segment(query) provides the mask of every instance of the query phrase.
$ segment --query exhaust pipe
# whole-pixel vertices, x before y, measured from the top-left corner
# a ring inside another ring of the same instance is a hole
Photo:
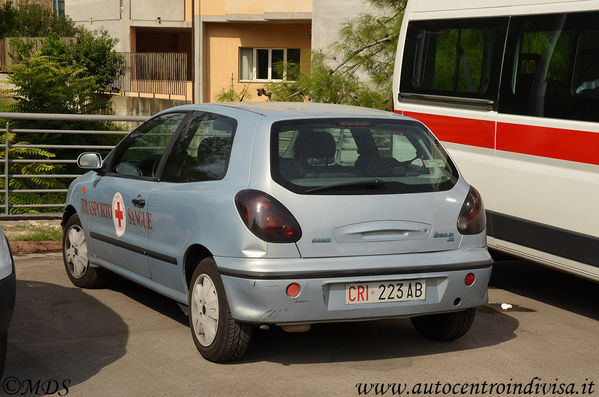
[[[311,324],[299,324],[297,325],[281,325],[281,328],[286,332],[293,333],[306,332],[310,331],[311,327]]]

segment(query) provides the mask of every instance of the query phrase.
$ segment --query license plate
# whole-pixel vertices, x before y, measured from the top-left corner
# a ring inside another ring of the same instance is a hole
[[[402,280],[400,281],[387,281],[360,283],[347,283],[345,286],[345,292],[346,304],[360,304],[413,301],[426,299],[426,280]]]

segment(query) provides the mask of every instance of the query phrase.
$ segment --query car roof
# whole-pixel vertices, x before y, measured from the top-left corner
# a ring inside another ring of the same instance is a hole
[[[274,119],[291,119],[312,118],[335,117],[363,117],[392,118],[407,119],[407,117],[392,112],[347,105],[315,103],[289,102],[227,102],[225,103],[218,103],[187,105],[166,110],[169,111],[177,110],[198,111],[204,111],[223,112],[226,108],[243,110]]]

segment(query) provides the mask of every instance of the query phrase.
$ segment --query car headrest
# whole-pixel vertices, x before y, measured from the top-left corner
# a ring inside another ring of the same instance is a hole
[[[330,158],[335,156],[336,151],[336,147],[334,139],[330,133],[309,131],[302,131],[296,140],[294,148],[295,158]]]
[[[357,151],[360,156],[373,157],[378,157],[379,153],[371,132],[368,128],[355,127],[351,129],[352,135],[357,146]]]

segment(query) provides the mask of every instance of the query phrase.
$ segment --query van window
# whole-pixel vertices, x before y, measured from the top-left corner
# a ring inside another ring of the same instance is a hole
[[[499,74],[508,18],[484,18],[482,19],[469,19],[426,21],[413,21],[409,24],[403,60],[400,92],[486,99],[496,99],[499,82]]]
[[[541,117],[591,121],[599,121],[599,115],[595,110],[599,104],[599,39],[597,38],[596,23],[599,13],[586,13],[558,14],[512,17],[508,35],[501,90],[499,111],[503,113]]]
[[[458,180],[457,170],[432,134],[421,123],[405,120],[375,119],[312,119],[278,122],[273,124],[271,136],[271,172],[274,180],[291,191],[302,194],[384,194],[426,192],[450,190]]]

